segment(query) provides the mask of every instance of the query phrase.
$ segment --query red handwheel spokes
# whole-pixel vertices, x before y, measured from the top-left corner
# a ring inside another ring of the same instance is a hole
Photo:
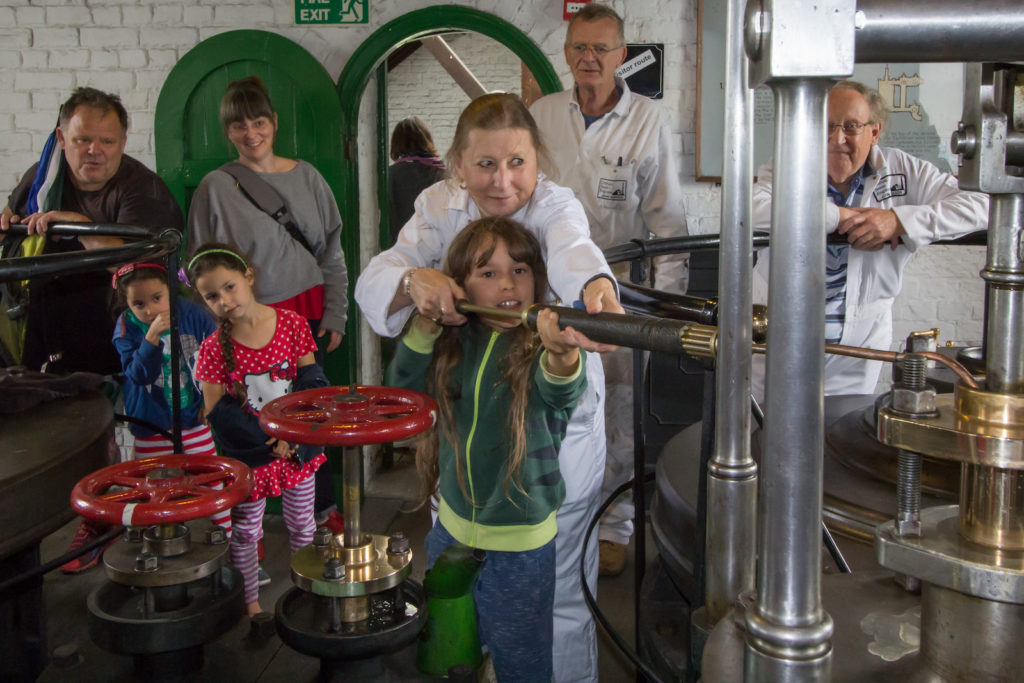
[[[436,421],[437,407],[435,400],[422,393],[406,389],[363,385],[354,387],[330,387],[306,390],[278,398],[264,406],[259,417],[260,426],[270,435],[292,443],[311,445],[356,446],[395,441],[410,437],[428,429]]]
[[[215,512],[229,508],[249,497],[253,485],[252,474],[247,466],[236,460],[211,456],[193,456],[171,455],[124,462],[100,470],[78,481],[71,494],[71,507],[83,517],[108,523],[138,526],[182,522],[208,516]],[[221,484],[221,489],[212,488]]]

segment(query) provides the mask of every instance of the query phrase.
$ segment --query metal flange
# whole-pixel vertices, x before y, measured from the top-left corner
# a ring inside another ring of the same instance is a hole
[[[925,417],[902,415],[887,407],[879,408],[877,424],[879,441],[888,445],[941,459],[1005,469],[1024,469],[1024,424],[1018,420],[1024,413],[1024,397],[999,394],[991,394],[958,384],[955,395],[938,395],[934,402],[939,414],[933,417]]]
[[[404,581],[411,572],[412,551],[388,552],[389,537],[375,534],[363,534],[361,544],[353,548],[342,547],[339,542],[340,537],[334,537],[327,546],[308,545],[292,555],[291,570],[293,583],[302,590],[318,595],[332,597],[356,597],[374,594],[395,587]],[[345,570],[333,578],[325,578],[325,565],[331,557],[342,561]]]
[[[160,552],[151,538],[143,540],[144,534],[137,539],[131,534],[126,534],[122,540],[104,551],[103,560],[107,577],[115,583],[136,587],[157,587],[183,584],[209,576],[225,565],[225,557],[229,547],[227,542],[211,543],[205,533],[187,533],[192,540],[185,553],[168,556]],[[138,560],[143,553],[152,555],[149,568]],[[193,527],[206,526],[209,522],[197,520],[180,526]],[[173,545],[175,539],[167,539]]]
[[[875,534],[876,558],[881,565],[894,571],[916,577],[925,582],[984,599],[1024,605],[1024,552],[990,549],[962,539],[958,532],[959,506],[940,506],[921,510],[921,536],[900,537],[896,532],[894,520],[878,525]]]

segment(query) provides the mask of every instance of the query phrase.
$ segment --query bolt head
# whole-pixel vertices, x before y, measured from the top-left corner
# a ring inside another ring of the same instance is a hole
[[[410,549],[410,544],[408,539],[403,532],[397,532],[389,537],[387,549],[387,553],[398,554],[407,553]]]
[[[157,555],[148,551],[144,551],[136,556],[135,565],[135,570],[139,572],[151,572],[156,571],[159,567],[159,559]]]
[[[332,557],[325,562],[323,574],[323,578],[328,581],[340,581],[345,579],[346,575],[346,569],[345,565],[340,559]]]
[[[331,530],[325,526],[320,526],[314,533],[313,540],[312,542],[315,547],[322,548],[329,545],[333,536]]]
[[[895,522],[895,531],[900,536],[912,536],[921,537],[921,524],[920,519],[908,520],[901,520],[897,519]]]
[[[936,393],[933,387],[918,390],[908,389],[895,384],[892,388],[892,399],[891,406],[895,410],[907,413],[924,415],[936,413]]]
[[[141,542],[143,539],[143,527],[133,526],[128,526],[126,529],[122,537],[122,542]]]
[[[212,545],[218,545],[226,543],[228,540],[225,527],[217,525],[211,525],[206,530],[206,543]]]

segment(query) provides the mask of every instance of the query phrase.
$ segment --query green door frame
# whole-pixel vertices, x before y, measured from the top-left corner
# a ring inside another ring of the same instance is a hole
[[[562,90],[562,85],[551,63],[537,45],[516,26],[492,14],[469,7],[453,5],[439,5],[412,11],[389,22],[369,36],[350,57],[338,79],[337,91],[342,110],[342,138],[345,142],[342,172],[344,186],[347,190],[345,205],[340,206],[344,226],[359,226],[359,175],[357,145],[360,103],[369,80],[392,50],[408,42],[442,32],[468,30],[485,35],[504,45],[519,57],[534,76],[543,94],[550,94]],[[359,253],[360,231],[343,231],[343,243],[347,253]],[[386,211],[382,211],[382,220],[378,228],[377,247],[388,233]],[[378,164],[378,188],[386,188],[386,163]],[[383,88],[377,88],[378,108],[385,100]],[[384,140],[378,140],[377,148],[386,147],[386,122]]]

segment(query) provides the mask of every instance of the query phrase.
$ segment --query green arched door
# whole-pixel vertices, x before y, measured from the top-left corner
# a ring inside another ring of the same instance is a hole
[[[223,134],[219,118],[219,104],[228,82],[256,74],[266,83],[279,118],[279,132],[275,141],[275,151],[282,156],[305,159],[319,170],[333,191],[344,218],[346,201],[342,171],[342,118],[334,84],[324,67],[301,46],[277,34],[254,30],[239,30],[216,35],[198,44],[175,65],[164,84],[156,107],[155,136],[157,169],[186,213],[194,190],[205,175],[238,155]],[[351,382],[351,369],[355,367],[355,328],[351,316],[342,346],[328,357],[326,371],[334,384]],[[357,221],[344,221],[343,244],[351,280],[357,275]]]

